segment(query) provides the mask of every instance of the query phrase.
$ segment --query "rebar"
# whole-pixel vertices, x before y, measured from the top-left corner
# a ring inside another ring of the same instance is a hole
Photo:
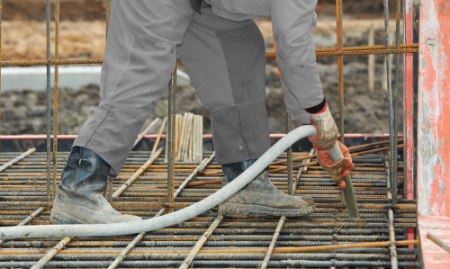
[[[286,221],[286,216],[279,217],[280,218],[269,246],[263,261],[260,267],[258,268],[262,269],[266,269],[270,261],[273,251],[275,247],[281,231],[283,228]],[[295,184],[292,186],[288,186],[288,190],[292,196],[297,188],[298,181],[302,173],[307,171],[308,167],[302,167],[304,168],[300,168],[296,177]],[[304,159],[306,160],[303,160],[303,164],[307,163],[311,160],[308,159]],[[308,156],[312,156],[312,155],[314,151],[313,149],[309,152]]]
[[[46,208],[41,206],[29,215],[19,223],[18,222],[17,226],[21,226],[25,225],[29,223],[38,216],[45,210],[45,209]],[[2,240],[0,240],[0,245],[4,243],[4,241]]]
[[[293,194],[293,184],[294,186],[293,177],[293,173],[292,169],[293,163],[293,158],[292,147],[290,147],[287,151],[286,156],[287,154],[287,162],[286,160],[287,166],[287,178],[289,194]],[[285,117],[285,132],[288,133],[291,131],[291,118],[288,112],[286,110]]]
[[[56,195],[58,171],[57,170],[58,141],[59,127],[59,113],[60,105],[59,72],[59,65],[55,63],[54,68],[54,73],[53,96],[53,113],[52,118],[53,122],[52,126],[53,132],[52,157],[53,168],[52,169],[53,195]],[[59,56],[59,50],[60,36],[59,32],[60,28],[60,0],[54,0],[54,22],[55,26],[54,33],[54,60],[58,62]]]
[[[51,44],[51,28],[51,0],[45,0],[45,5],[46,36],[46,92],[46,144],[47,158],[46,162],[47,176],[47,200],[50,201],[52,197],[51,180],[52,180],[51,167],[51,142],[52,126],[51,113],[52,101],[51,96],[52,92],[51,85]]]
[[[282,230],[286,220],[286,216],[285,216],[280,217],[280,218],[276,228],[271,242],[266,252],[266,254],[262,263],[260,267],[258,268],[262,269],[266,269],[269,263],[274,250],[275,246],[280,234],[281,230]]]
[[[139,143],[150,130],[154,128],[154,126],[158,123],[159,119],[157,118],[156,118],[138,135],[133,144],[133,148],[136,147],[137,143],[138,145]]]
[[[392,196],[392,201],[395,203],[397,200],[397,179],[398,153],[398,148],[397,150],[398,143],[397,114],[397,99],[395,90],[397,90],[392,88],[391,71],[390,55],[386,55],[385,59],[387,74],[386,78],[387,82],[387,87],[389,95],[389,124],[390,146],[390,153],[389,157],[390,163],[390,179],[391,183],[390,185]],[[386,49],[390,45],[389,28],[390,12],[389,7],[389,0],[383,0],[384,10],[385,34],[384,43]],[[396,32],[399,31],[397,27]]]
[[[211,224],[208,228],[199,239],[195,245],[188,254],[183,262],[180,266],[179,269],[185,269],[189,268],[189,267],[195,258],[195,257],[201,250],[203,246],[207,241],[211,235],[220,224],[222,221],[224,216],[223,215],[219,213],[218,215]]]
[[[103,0],[104,4],[105,12],[105,38],[107,41],[109,30],[110,21],[111,11],[111,0]]]
[[[316,57],[345,56],[353,56],[375,54],[383,55],[390,54],[418,53],[419,49],[418,44],[414,43],[415,44],[401,44],[398,49],[394,46],[390,46],[387,48],[383,45],[348,47],[344,47],[342,51],[335,48],[322,48],[316,49]],[[48,60],[24,60],[2,61],[0,63],[0,67],[10,67],[14,66],[19,67],[49,65],[81,65],[102,64],[104,59],[61,59],[57,61],[50,59]],[[265,56],[270,60],[275,59],[276,52],[272,51],[268,51]]]
[[[13,159],[7,162],[0,166],[0,172],[4,171],[4,170],[13,165],[17,163],[23,159],[27,157],[36,152],[36,148],[34,147],[27,150],[27,151],[19,155]]]
[[[71,237],[67,237],[63,239],[57,244],[49,251],[36,263],[32,266],[31,265],[30,269],[38,269],[42,268],[59,252],[70,242],[72,238]]]
[[[112,194],[112,198],[116,198],[120,196],[127,188],[147,170],[149,166],[153,164],[153,163],[161,154],[163,150],[161,148],[157,150],[155,154],[150,156],[149,160],[140,167],[129,179],[125,182]]]
[[[383,142],[375,146],[364,145],[353,153],[353,157],[376,154],[356,164],[353,180],[364,223],[350,222],[342,212],[338,191],[331,180],[312,158],[292,157],[293,162],[303,161],[304,165],[295,167],[298,171],[296,182],[285,182],[290,161],[283,157],[273,164],[270,170],[270,179],[279,189],[296,194],[310,194],[316,202],[317,210],[307,219],[294,219],[288,222],[277,218],[220,219],[220,227],[214,227],[214,234],[209,234],[207,240],[202,239],[202,233],[221,216],[214,211],[193,219],[179,226],[158,231],[150,235],[140,234],[134,238],[120,238],[77,240],[66,239],[55,245],[54,241],[13,241],[3,242],[11,249],[0,249],[0,267],[27,267],[44,265],[48,267],[107,267],[113,258],[125,267],[177,267],[186,256],[196,250],[190,262],[195,267],[257,267],[268,255],[267,245],[273,246],[266,266],[273,267],[294,267],[393,266],[393,249],[399,266],[417,266],[415,250],[406,248],[404,244],[411,245],[417,244],[417,240],[405,241],[405,229],[413,229],[416,224],[416,207],[414,201],[406,201],[399,195],[397,204],[392,204],[385,192],[402,180],[401,172],[391,161],[388,167],[394,171],[385,172],[384,151],[391,150],[390,158],[400,145],[392,147],[394,134],[387,148]],[[71,64],[101,64],[103,59],[58,59],[59,21],[59,0],[55,0],[55,55],[51,56],[51,0],[46,0],[46,13],[47,55],[46,60],[28,61],[0,61],[0,68],[6,66],[22,66],[47,65],[47,154],[37,153],[9,165],[7,171],[0,169],[0,180],[2,187],[0,203],[1,225],[25,224],[31,221],[37,224],[48,224],[48,214],[42,214],[45,206],[51,207],[51,173],[60,172],[68,153],[57,153],[58,93],[58,65]],[[149,173],[140,172],[131,183],[127,182],[148,159],[149,152],[132,152],[114,187],[123,189],[112,203],[119,210],[147,216],[162,214],[161,204],[166,198],[167,209],[185,207],[214,192],[220,186],[221,176],[217,164],[208,165],[199,170],[196,164],[181,165],[169,163],[158,157],[146,167]],[[418,53],[418,44],[400,44],[399,31],[399,0],[396,11],[396,46],[390,46],[389,35],[385,45],[344,47],[342,23],[342,0],[337,0],[336,10],[337,20],[337,48],[316,49],[317,57],[338,56],[338,76],[340,111],[339,125],[342,139],[344,130],[344,88],[343,65],[345,56],[373,54],[395,55],[395,73],[394,86],[389,93],[396,94],[398,90],[399,54]],[[177,80],[174,72],[169,90],[168,139],[174,136],[170,110],[174,108],[174,90]],[[164,121],[150,157],[155,155],[164,129]],[[7,153],[0,153],[0,162],[11,160],[14,156]],[[54,89],[51,89],[51,65],[55,66]],[[387,179],[398,171],[395,183],[389,186]],[[361,242],[354,248],[342,249],[348,242]],[[275,58],[274,51],[269,51],[265,54],[270,60]],[[105,0],[107,18],[109,22],[109,0]],[[36,202],[41,206],[29,216],[28,212],[36,208]],[[49,247],[51,251],[41,258],[41,254]],[[174,194],[172,187],[176,185],[180,186]],[[53,122],[51,116],[52,106],[54,115]]]
[[[207,166],[215,157],[214,151],[209,157],[204,159],[194,170],[183,182],[177,189],[174,194],[174,198],[176,198],[191,180],[196,177],[199,173],[203,171]],[[138,234],[115,259],[108,267],[108,269],[112,269],[116,268],[120,265],[131,250],[135,248],[136,244],[137,244],[142,240],[146,233],[142,232],[143,233]],[[154,216],[157,217],[163,214],[165,210],[164,207],[158,211],[158,213]],[[156,142],[155,145],[156,147]]]
[[[339,111],[339,124],[340,140],[343,144],[345,139],[344,134],[344,120],[345,98],[344,71],[344,56],[342,55],[337,56],[338,89]],[[343,46],[344,48],[343,39],[343,0],[336,0],[336,37],[337,49],[339,53],[343,53]]]
[[[392,178],[393,180],[393,184],[391,187],[391,192],[393,196],[393,202],[397,202],[398,186],[398,175],[397,171],[398,161],[398,149],[397,149],[399,142],[398,143],[399,125],[399,103],[398,96],[400,88],[401,66],[401,56],[398,54],[394,54],[394,59],[395,63],[394,68],[394,85],[392,91],[393,115],[392,124],[394,128],[393,131],[394,136],[390,138],[392,142],[391,148],[391,152],[394,166],[392,170],[395,173]],[[395,47],[398,48],[400,44],[401,40],[400,41],[401,35],[400,31],[402,16],[402,0],[396,0],[396,11],[395,16],[396,20],[395,33]]]
[[[388,170],[384,164],[384,155],[370,156],[380,167],[372,171],[365,163],[357,164],[353,176],[363,223],[350,222],[343,213],[338,191],[333,182],[318,166],[311,166],[299,176],[298,187],[294,194],[310,194],[316,202],[317,210],[306,219],[291,218],[284,224],[276,241],[275,250],[280,247],[303,247],[353,243],[390,241],[388,219],[386,213],[391,205],[386,197]],[[46,267],[62,266],[77,267],[85,265],[108,267],[130,244],[134,243],[120,263],[121,266],[159,265],[161,267],[179,267],[201,236],[217,216],[214,211],[175,227],[165,229],[138,237],[123,237],[103,239],[73,239],[46,263]],[[226,218],[203,245],[202,249],[191,263],[194,267],[206,264],[228,267],[243,266],[241,262],[250,264],[254,267],[259,267],[274,236],[274,230],[279,222],[279,218],[264,218],[230,219]],[[0,205],[1,225],[14,225],[26,216],[37,202],[45,206],[45,161],[45,154],[37,152],[0,173],[2,188]],[[161,155],[123,194],[112,202],[114,207],[123,212],[149,216],[156,214],[161,207],[166,195],[166,176],[164,159]],[[390,266],[390,253],[389,246],[384,247],[348,249],[321,252],[301,253],[272,253],[268,267],[284,267],[288,264],[324,264],[333,259],[339,264],[369,266],[374,258],[379,261],[380,266]],[[0,265],[32,265],[39,259],[42,252],[56,245],[53,241],[27,241],[5,241],[9,249],[0,249]],[[416,207],[414,202],[408,202],[400,198],[398,204],[393,208],[396,212],[393,221],[396,241],[406,240],[406,229],[416,227],[415,211]],[[220,184],[210,184],[191,187],[180,192],[174,202],[174,209],[182,208],[199,200],[220,188]],[[116,189],[129,179],[148,159],[149,152],[132,152],[113,186]],[[175,166],[174,184],[179,187],[195,170],[197,166],[189,164]],[[416,257],[413,251],[406,256],[407,247],[396,246],[399,266],[415,263]],[[270,172],[270,178],[277,188],[288,192],[285,172]],[[219,181],[221,176],[205,177],[199,174],[189,182]],[[60,153],[58,161],[58,170],[62,169],[67,153]],[[42,215],[34,220],[35,224],[48,223],[48,215]],[[0,153],[0,161],[13,159],[14,154]],[[217,163],[210,163],[204,171],[216,169]],[[225,253],[217,253],[216,248],[230,250]],[[260,248],[259,253],[251,253],[253,248]],[[9,184],[13,180],[27,184]],[[284,156],[276,161],[286,160]]]
[[[168,110],[167,115],[168,119],[167,136],[167,186],[166,205],[170,211],[173,204],[174,197],[173,190],[174,186],[173,181],[174,181],[174,177],[175,147],[175,112],[175,92],[177,85],[177,77],[176,72],[177,68],[176,67],[172,73],[171,81],[169,86],[168,99]]]

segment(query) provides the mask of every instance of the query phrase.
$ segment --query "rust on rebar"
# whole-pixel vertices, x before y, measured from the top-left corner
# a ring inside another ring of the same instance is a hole
[[[199,253],[206,242],[222,221],[224,217],[223,215],[219,213],[218,215],[211,224],[208,228],[202,235],[186,257],[183,262],[180,266],[179,269],[188,269],[197,254]]]
[[[387,48],[381,45],[352,47],[345,47],[341,50],[334,48],[328,48],[316,49],[316,56],[319,57],[351,56],[375,54],[383,55],[390,54],[418,53],[418,44],[401,44],[398,48],[391,46]],[[20,67],[46,65],[79,65],[102,64],[104,59],[65,59],[53,60],[49,60],[25,60],[3,61],[0,62],[0,67],[10,67],[15,66]],[[267,58],[272,60],[276,58],[276,54],[273,50],[266,53]]]
[[[204,159],[194,170],[183,182],[177,189],[174,195],[175,199],[193,178],[194,179],[198,174],[204,170],[207,166],[215,157],[214,151],[209,157]],[[126,257],[130,251],[134,249],[137,243],[141,241],[145,235],[144,232],[137,235],[115,259],[109,266],[108,269],[113,269],[118,267]],[[157,217],[163,214],[165,210],[164,208],[161,208],[155,216]]]

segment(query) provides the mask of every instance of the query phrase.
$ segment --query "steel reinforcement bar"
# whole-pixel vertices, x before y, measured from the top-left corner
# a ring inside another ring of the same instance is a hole
[[[317,49],[316,52],[317,57],[347,56],[358,56],[374,54],[380,55],[393,54],[418,53],[418,44],[401,44],[399,47],[393,46],[386,48],[381,45],[350,47],[343,47],[342,51],[335,48],[327,48]],[[78,65],[101,64],[103,63],[103,59],[59,59],[57,60],[26,60],[4,61],[0,61],[0,67],[12,67],[14,66],[19,67],[48,65]],[[268,51],[266,55],[268,59],[272,60],[276,58],[276,54],[275,51]]]
[[[385,213],[392,206],[386,195],[388,187],[388,173],[385,165],[386,155],[369,155],[354,158],[357,164],[353,175],[358,202],[361,206],[361,216],[364,222],[358,223],[349,220],[341,210],[346,207],[340,203],[340,194],[329,177],[317,165],[310,166],[301,173],[295,191],[296,195],[308,194],[317,202],[317,211],[306,219],[287,218],[278,235],[267,267],[306,266],[373,266],[377,261],[377,266],[390,267],[391,257],[389,249],[393,245],[392,237],[393,233],[399,266],[416,266],[416,251],[404,245],[416,244],[416,241],[406,241],[406,228],[415,228],[415,203],[406,201],[399,197],[399,202],[395,207],[395,217],[390,225]],[[216,212],[212,211],[180,225],[143,235],[122,260],[120,264],[125,267],[178,267],[184,265],[183,261],[190,261],[193,267],[205,266],[210,267],[259,267],[266,256],[267,249],[274,236],[280,218],[257,218],[239,219],[224,217],[219,223]],[[95,238],[87,239],[74,238],[61,249],[53,240],[25,240],[4,242],[0,254],[0,267],[32,266],[42,257],[42,253],[50,249],[53,255],[46,263],[45,267],[108,267],[113,259],[117,259],[134,237],[119,237],[104,239]],[[28,216],[31,208],[38,206],[47,206],[45,187],[45,153],[37,152],[4,170],[0,174],[1,191],[0,212],[2,218],[0,225],[15,225]],[[161,156],[118,197],[113,200],[114,207],[123,212],[149,217],[157,213],[164,204],[166,192],[166,164]],[[218,189],[221,176],[204,176],[208,171],[217,169],[217,164],[211,163],[200,173],[196,164],[175,164],[174,185],[179,186],[196,171],[197,176],[191,179],[191,183],[201,182],[202,184],[187,185],[174,200],[174,209],[182,208],[199,200]],[[148,161],[149,152],[132,152],[129,157],[117,181],[113,182],[113,188],[119,188]],[[277,187],[287,192],[286,170],[269,174],[271,179]],[[32,220],[34,224],[48,223],[48,210]],[[7,162],[18,154],[1,153],[0,162]],[[60,152],[58,162],[58,171],[60,171],[68,154]],[[280,158],[277,162],[281,163],[287,159]]]

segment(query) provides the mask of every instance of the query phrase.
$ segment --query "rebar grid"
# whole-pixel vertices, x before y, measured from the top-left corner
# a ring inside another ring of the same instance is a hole
[[[80,239],[76,238],[60,243],[50,240],[24,240],[3,242],[0,252],[0,267],[31,267],[47,253],[51,253],[51,259],[46,259],[45,266],[49,268],[60,267],[108,267],[115,258],[121,257],[120,267],[186,267],[189,262],[194,267],[258,267],[264,259],[267,248],[274,237],[280,218],[256,218],[238,219],[218,216],[215,210],[180,225],[143,235],[137,241],[130,237]],[[389,249],[392,245],[389,221],[386,213],[391,205],[386,193],[388,189],[388,169],[384,164],[386,155],[369,155],[358,160],[353,176],[363,222],[357,223],[349,220],[343,211],[345,207],[340,201],[340,194],[330,178],[316,165],[302,167],[295,195],[308,194],[317,202],[317,211],[307,218],[286,218],[273,247],[268,267],[305,266],[326,267],[332,264],[339,266],[372,266],[376,263],[382,267],[389,267],[391,258]],[[45,153],[36,152],[0,172],[1,193],[0,210],[2,217],[0,225],[16,225],[38,208],[45,207],[46,211],[32,218],[31,224],[49,224],[48,217],[50,205],[46,200]],[[154,216],[165,205],[167,172],[164,158],[160,157],[152,164],[118,197],[113,199],[112,205],[121,211],[146,217]],[[208,171],[218,169],[216,163],[204,164],[201,170],[197,164],[177,164],[174,168],[174,186],[186,186],[174,199],[174,209],[182,208],[203,198],[220,188],[221,175],[213,176],[204,176]],[[406,240],[406,229],[416,227],[415,204],[399,197],[391,227],[395,232],[395,242],[399,266],[417,266],[415,249],[408,249],[407,245],[418,243]],[[148,161],[149,152],[132,152],[112,189],[118,189]],[[277,187],[287,192],[286,172],[270,173],[271,179]],[[62,168],[69,153],[61,152],[57,161],[58,173]],[[18,154],[2,153],[0,159],[2,163],[15,158]],[[193,183],[203,182],[192,187],[184,183],[187,178]],[[120,256],[131,242],[135,242],[125,255]],[[334,245],[362,243],[362,245],[340,246]],[[286,162],[285,156],[273,163]],[[313,246],[325,246],[322,248],[307,248]]]
[[[290,181],[296,195],[310,194],[317,203],[318,210],[307,219],[283,218],[256,219],[237,219],[223,218],[213,211],[177,226],[148,234],[141,234],[133,238],[89,239],[66,238],[59,242],[50,240],[34,241],[13,241],[3,242],[0,252],[0,267],[106,267],[115,268],[120,265],[127,267],[178,267],[187,268],[191,264],[195,267],[257,267],[261,265],[272,267],[302,266],[309,267],[360,266],[417,266],[415,250],[404,247],[418,242],[403,242],[406,238],[405,229],[415,227],[415,205],[413,201],[406,201],[400,196],[397,204],[392,204],[390,196],[386,194],[389,187],[396,188],[402,181],[401,170],[394,185],[388,185],[384,153],[389,147],[370,147],[365,152],[354,153],[356,157],[366,154],[379,154],[367,158],[368,162],[357,165],[353,177],[363,222],[355,223],[348,220],[341,202],[340,194],[329,177],[320,169],[315,160],[303,159],[304,165],[299,163],[287,166],[285,158],[280,159],[270,168],[271,178],[275,185],[286,192],[292,191],[286,184],[286,171],[297,168],[298,176],[295,185]],[[47,224],[52,192],[56,186],[56,180],[68,154],[57,152],[59,95],[58,84],[58,65],[101,64],[102,59],[60,59],[58,54],[59,48],[59,20],[60,0],[54,0],[55,44],[52,58],[50,38],[51,0],[46,0],[47,46],[47,60],[0,61],[0,67],[47,65],[47,95],[48,99],[47,120],[47,155],[36,153],[10,163],[0,173],[0,181],[2,186],[0,203],[1,225]],[[167,165],[161,158],[150,161],[147,157],[162,152],[154,149],[151,155],[147,152],[132,152],[118,180],[111,187],[121,192],[113,198],[113,205],[121,211],[146,217],[162,214],[161,207],[182,208],[207,196],[220,187],[221,177],[220,167],[213,163],[198,170],[198,164],[182,165],[171,162]],[[342,15],[342,0],[336,0],[337,38],[337,48],[316,49],[317,57],[336,56],[338,63],[339,123],[342,140],[344,132],[344,57],[352,55],[366,55],[371,54],[396,55],[396,67],[401,54],[418,52],[418,44],[400,44],[398,35],[401,0],[396,0],[396,44],[392,47],[388,42],[384,45],[345,47],[343,42]],[[0,153],[0,163],[11,161],[16,156],[6,153]],[[361,245],[348,246],[344,249],[334,245],[361,241]],[[105,0],[107,19],[106,29],[108,29],[110,2]],[[52,65],[56,69],[52,88],[50,76]],[[176,82],[173,77],[170,98],[174,97]],[[275,51],[268,51],[265,55],[270,59],[275,59]],[[174,106],[169,106],[169,120],[174,114]],[[394,140],[390,156],[399,147]],[[311,246],[329,246],[322,249],[307,249]],[[396,72],[394,89],[398,87],[398,76]],[[390,174],[397,174],[397,169],[391,168]],[[287,163],[300,161],[292,157]],[[177,193],[173,193],[174,186],[179,186]]]

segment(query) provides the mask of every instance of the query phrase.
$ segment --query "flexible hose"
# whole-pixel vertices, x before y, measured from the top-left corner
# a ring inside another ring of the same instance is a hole
[[[299,127],[290,132],[276,143],[267,151],[251,166],[234,180],[213,194],[196,203],[175,212],[158,217],[144,220],[124,223],[108,224],[88,224],[66,225],[44,225],[12,227],[6,227],[0,228],[0,240],[31,238],[52,238],[75,237],[91,237],[128,235],[152,231],[178,224],[195,217],[209,210],[223,202],[243,188],[262,172],[267,167],[282,153],[298,140],[316,134],[316,129],[312,126],[308,125]]]

